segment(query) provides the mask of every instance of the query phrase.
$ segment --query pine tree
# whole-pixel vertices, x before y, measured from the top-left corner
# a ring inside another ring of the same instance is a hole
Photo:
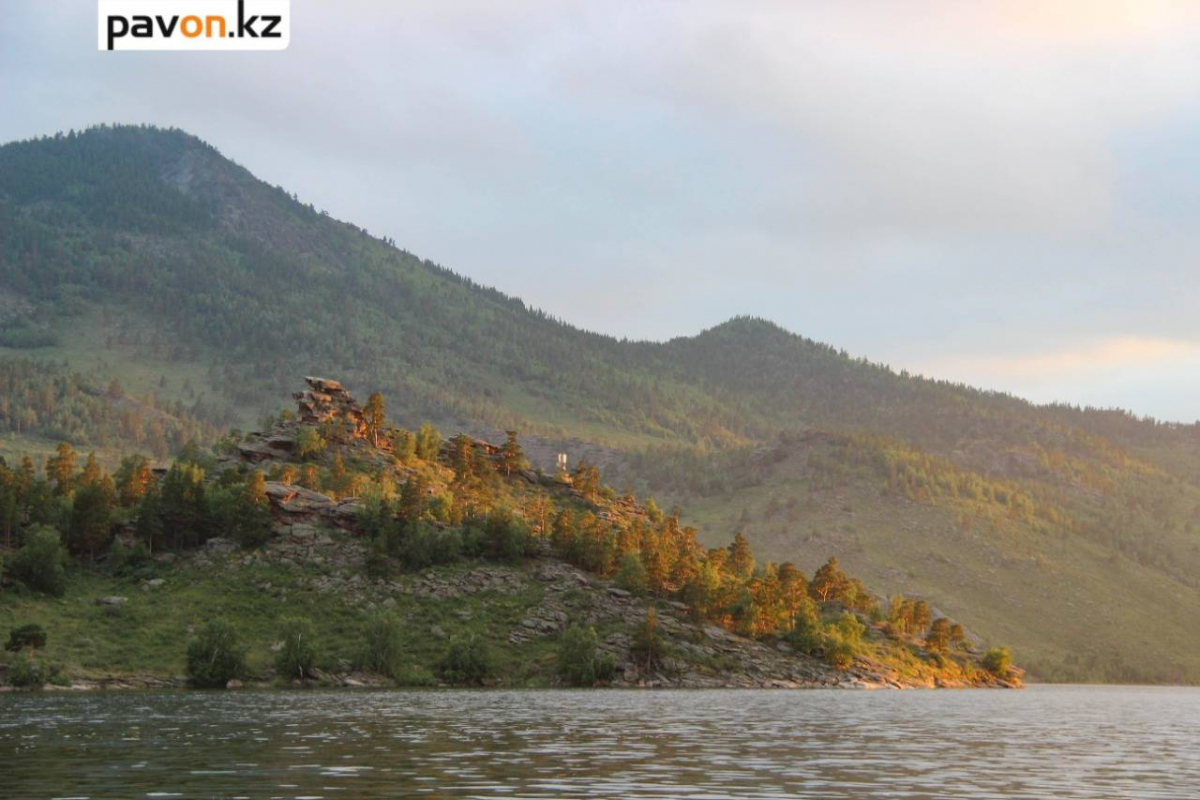
[[[938,653],[945,652],[950,643],[950,623],[946,618],[938,617],[931,625],[925,639],[925,646],[929,651]]]
[[[437,461],[441,445],[441,434],[433,425],[426,423],[419,428],[416,439],[416,456],[422,460],[432,462]]]
[[[397,513],[398,518],[405,522],[414,522],[420,519],[423,512],[428,492],[428,484],[424,476],[418,472],[413,472],[401,487]]]
[[[778,567],[778,577],[780,584],[780,590],[786,618],[785,626],[789,629],[794,626],[794,621],[802,600],[807,599],[807,582],[803,573],[790,562],[785,562]]]
[[[529,464],[517,439],[517,432],[509,429],[506,433],[506,440],[501,449],[501,465],[506,477],[509,477],[515,472],[527,469]]]
[[[596,502],[600,487],[600,479],[599,470],[585,461],[581,460],[572,477],[572,485],[580,491],[589,502]]]
[[[748,579],[755,571],[755,560],[748,541],[743,532],[738,531],[728,549],[730,557],[729,565],[735,576],[743,580]]]
[[[265,480],[261,471],[255,470],[249,474],[239,496],[235,507],[234,536],[244,548],[254,548],[266,543],[272,532],[272,520],[268,498],[265,489]]]
[[[635,658],[641,669],[648,673],[661,663],[664,653],[660,634],[656,609],[652,606],[647,609],[645,619],[636,632],[630,649],[631,655]]]
[[[450,440],[450,466],[454,470],[456,483],[467,484],[473,476],[473,468],[475,464],[473,440],[465,434],[460,433]]]
[[[810,591],[814,598],[822,602],[827,602],[840,599],[848,581],[846,575],[840,570],[837,558],[832,556],[816,571],[810,584]]]
[[[177,461],[163,478],[159,507],[159,518],[168,543],[175,548],[199,546],[209,537],[210,522],[206,500],[203,469],[194,464],[182,463]]]
[[[72,489],[73,481],[77,465],[77,454],[68,442],[60,442],[56,447],[55,454],[46,460],[46,476],[54,481],[54,495],[59,496],[69,495]]]
[[[139,504],[135,525],[135,536],[137,540],[144,543],[148,551],[153,553],[155,546],[161,543],[163,533],[162,522],[160,515],[160,497],[156,487],[151,487]]]
[[[95,553],[107,544],[111,531],[112,512],[115,505],[115,488],[111,479],[107,475],[94,480],[80,484],[75,493],[69,524],[68,545],[71,550],[77,553],[87,553],[90,559],[94,559]]]
[[[83,468],[77,480],[80,485],[92,484],[98,482],[102,476],[103,472],[97,460],[94,452],[90,452],[86,460]]]
[[[144,457],[136,454],[124,457],[114,476],[117,487],[118,499],[121,506],[129,508],[136,505],[145,495],[153,479],[153,475],[148,460]]]
[[[367,426],[367,432],[371,437],[373,446],[379,447],[379,433],[386,423],[384,399],[381,393],[376,391],[369,396],[366,404],[363,409],[364,420]]]
[[[561,551],[565,549],[575,537],[576,531],[574,516],[570,509],[564,509],[555,517],[552,528],[552,544]]]
[[[913,624],[911,632],[916,633],[924,631],[930,626],[931,620],[931,613],[928,604],[925,600],[917,600],[913,606],[912,614]]]

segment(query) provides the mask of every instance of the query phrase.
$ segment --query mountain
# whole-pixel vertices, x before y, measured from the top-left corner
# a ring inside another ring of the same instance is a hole
[[[898,373],[752,318],[738,318],[694,336],[661,343],[623,341],[583,331],[337,220],[258,180],[209,145],[180,131],[140,127],[100,128],[0,146],[0,341],[5,356],[58,365],[101,388],[116,380],[123,396],[215,425],[233,421],[247,428],[284,399],[297,374],[335,373],[361,393],[382,389],[391,399],[393,417],[408,425],[426,418],[483,434],[517,428],[548,454],[561,451],[600,462],[609,481],[683,504],[714,545],[742,528],[762,556],[814,566],[833,553],[878,591],[921,595],[948,615],[968,619],[984,638],[1010,643],[1036,678],[1200,682],[1200,426],[1163,424],[1120,411],[1032,405],[1009,395]],[[45,449],[58,435],[44,425],[18,427],[13,421],[41,399],[16,397],[0,415],[8,452]],[[73,434],[78,445],[92,445],[85,431]]]

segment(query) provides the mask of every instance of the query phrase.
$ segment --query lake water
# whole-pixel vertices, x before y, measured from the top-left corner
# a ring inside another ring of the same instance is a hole
[[[882,692],[823,691],[468,691],[145,693],[0,695],[0,796],[7,798],[261,797],[362,798],[432,795],[445,797],[802,798],[1200,798],[1200,689],[1114,687],[1034,687],[1024,691],[930,691]]]

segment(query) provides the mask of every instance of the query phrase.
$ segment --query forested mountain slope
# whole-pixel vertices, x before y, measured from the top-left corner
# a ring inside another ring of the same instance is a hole
[[[720,539],[743,526],[764,556],[809,559],[836,552],[881,590],[915,592],[1013,643],[1035,676],[1200,681],[1200,531],[1200,427],[1159,424],[1120,412],[1034,406],[1010,396],[899,374],[752,318],[738,318],[696,336],[663,343],[627,342],[579,330],[328,216],[255,178],[210,146],[181,132],[135,127],[103,128],[0,146],[0,355],[64,361],[102,384],[113,377],[138,397],[154,390],[162,402],[208,423],[238,417],[245,425],[281,402],[297,374],[336,373],[361,393],[383,389],[402,423],[424,419],[596,442],[611,448],[610,478],[698,507]],[[1063,647],[1068,634],[1086,646]]]

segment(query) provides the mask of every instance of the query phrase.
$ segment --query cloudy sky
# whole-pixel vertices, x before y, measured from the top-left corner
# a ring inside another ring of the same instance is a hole
[[[150,122],[195,132],[261,177],[407,248],[590,329],[627,337],[663,339],[695,333],[737,314],[752,314],[897,368],[1011,391],[1038,401],[1065,400],[1191,422],[1200,416],[1200,3],[1132,2],[688,2],[370,2],[292,0],[292,46],[276,53],[98,53],[94,1],[5,0],[0,8],[0,142],[106,122]]]

